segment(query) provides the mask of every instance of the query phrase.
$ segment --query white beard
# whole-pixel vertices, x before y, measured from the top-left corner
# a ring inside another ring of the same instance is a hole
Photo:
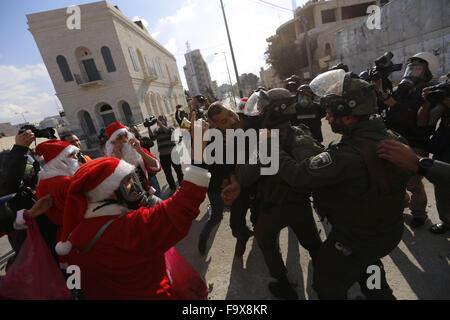
[[[128,143],[125,143],[122,148],[122,159],[120,160],[123,160],[132,165],[137,166],[143,162],[141,155]]]
[[[68,167],[68,168],[72,173],[72,177],[80,167],[78,160],[72,158],[68,158],[65,162]]]

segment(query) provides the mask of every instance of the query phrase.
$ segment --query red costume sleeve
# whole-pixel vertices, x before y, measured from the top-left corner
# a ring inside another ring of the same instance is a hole
[[[152,173],[156,173],[160,171],[161,171],[161,165],[159,159],[157,158],[147,150],[145,148],[141,148],[143,151],[157,162],[157,164],[156,168],[152,168],[146,164],[144,160],[144,164],[147,171]]]
[[[207,188],[198,186],[188,181],[183,181],[182,186],[172,197],[153,208],[148,208],[144,207],[140,209],[128,214],[117,221],[120,225],[121,235],[120,239],[126,243],[126,247],[131,250],[140,250],[143,252],[156,252],[164,253],[187,235],[192,222],[199,215],[199,207],[206,197]]]

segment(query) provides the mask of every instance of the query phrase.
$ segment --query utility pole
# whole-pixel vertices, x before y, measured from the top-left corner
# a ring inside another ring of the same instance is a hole
[[[232,84],[231,77],[227,61],[226,57],[226,53],[224,52],[222,52],[224,56],[225,61],[228,74],[228,78],[230,85],[230,90],[231,94],[230,99],[232,96],[234,104],[237,110],[237,106],[235,97]],[[220,53],[214,53],[216,55]]]
[[[224,18],[224,20],[227,32],[230,49],[233,61],[236,77],[240,98],[243,98],[243,94],[241,89],[238,71],[233,49],[230,35],[227,22],[226,16],[222,0],[220,0]]]
[[[305,19],[303,10],[301,8],[300,12],[301,16],[301,20],[303,27],[305,35],[304,38],[305,38],[308,63],[310,76],[311,80],[313,78],[312,67],[311,59],[310,46],[308,32],[306,24],[306,19]]]

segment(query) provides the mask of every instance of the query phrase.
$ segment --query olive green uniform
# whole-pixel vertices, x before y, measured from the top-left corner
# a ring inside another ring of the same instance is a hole
[[[321,245],[321,240],[314,220],[308,192],[297,192],[282,179],[280,175],[266,176],[259,176],[259,166],[246,165],[237,167],[237,177],[241,185],[245,187],[257,181],[257,200],[259,204],[258,213],[255,226],[255,237],[262,252],[272,278],[279,279],[286,275],[287,271],[281,255],[278,241],[280,231],[284,228],[289,226],[295,233],[301,245],[308,250],[314,262]],[[279,130],[281,144],[289,141],[290,145],[294,146],[292,154],[295,158],[301,161],[322,152],[324,148],[302,130],[303,129],[288,126]]]
[[[326,216],[332,226],[332,230],[319,252],[315,268],[313,286],[321,299],[346,299],[347,291],[355,282],[359,281],[363,292],[369,298],[390,299],[395,298],[386,282],[380,259],[390,253],[400,242],[403,230],[403,201],[410,174],[386,161],[376,158],[375,146],[378,141],[386,139],[400,139],[400,137],[386,129],[381,119],[374,120],[357,122],[346,127],[341,140],[338,144],[333,144],[323,153],[300,162],[296,161],[285,151],[280,151],[280,166],[279,175],[290,185],[294,187],[300,192],[313,192],[319,214]],[[368,275],[366,271],[369,265],[378,265],[381,269],[381,290],[369,290],[365,284]],[[294,154],[296,147],[291,147]]]

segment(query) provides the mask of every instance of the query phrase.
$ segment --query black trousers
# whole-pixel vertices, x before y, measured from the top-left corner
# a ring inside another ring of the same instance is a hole
[[[262,252],[267,266],[272,277],[279,279],[287,274],[287,270],[282,258],[279,245],[279,234],[282,229],[289,226],[293,230],[302,246],[309,251],[310,255],[314,262],[322,243],[313,216],[312,210],[309,202],[305,200],[305,203],[292,204],[280,206],[273,206],[270,208],[263,208],[259,211],[255,228],[255,236]]]
[[[359,282],[362,292],[368,299],[385,300],[394,300],[395,298],[387,282],[383,265],[380,259],[389,254],[392,250],[396,248],[401,239],[403,230],[403,225],[396,228],[392,231],[364,241],[364,239],[352,239],[340,232],[332,229],[327,239],[320,248],[316,264],[314,269],[313,286],[320,299],[329,300],[342,300],[347,299],[347,292],[354,283]],[[369,288],[367,284],[371,282],[371,272],[376,275],[375,271],[370,271],[369,267],[378,269],[379,283],[379,288]]]
[[[166,177],[166,179],[171,189],[176,189],[176,185],[174,179],[172,175],[172,167],[174,168],[177,176],[177,178],[180,183],[183,179],[183,174],[181,165],[174,164],[171,158],[171,157],[170,153],[169,155],[161,155],[160,158],[161,165]]]
[[[246,222],[246,218],[248,210],[250,209],[252,213],[251,222],[255,225],[255,217],[253,217],[254,208],[252,208],[252,204],[248,190],[243,188],[239,196],[234,201],[230,209],[230,227],[232,231],[232,235],[239,240],[248,240],[252,233],[247,226]]]

